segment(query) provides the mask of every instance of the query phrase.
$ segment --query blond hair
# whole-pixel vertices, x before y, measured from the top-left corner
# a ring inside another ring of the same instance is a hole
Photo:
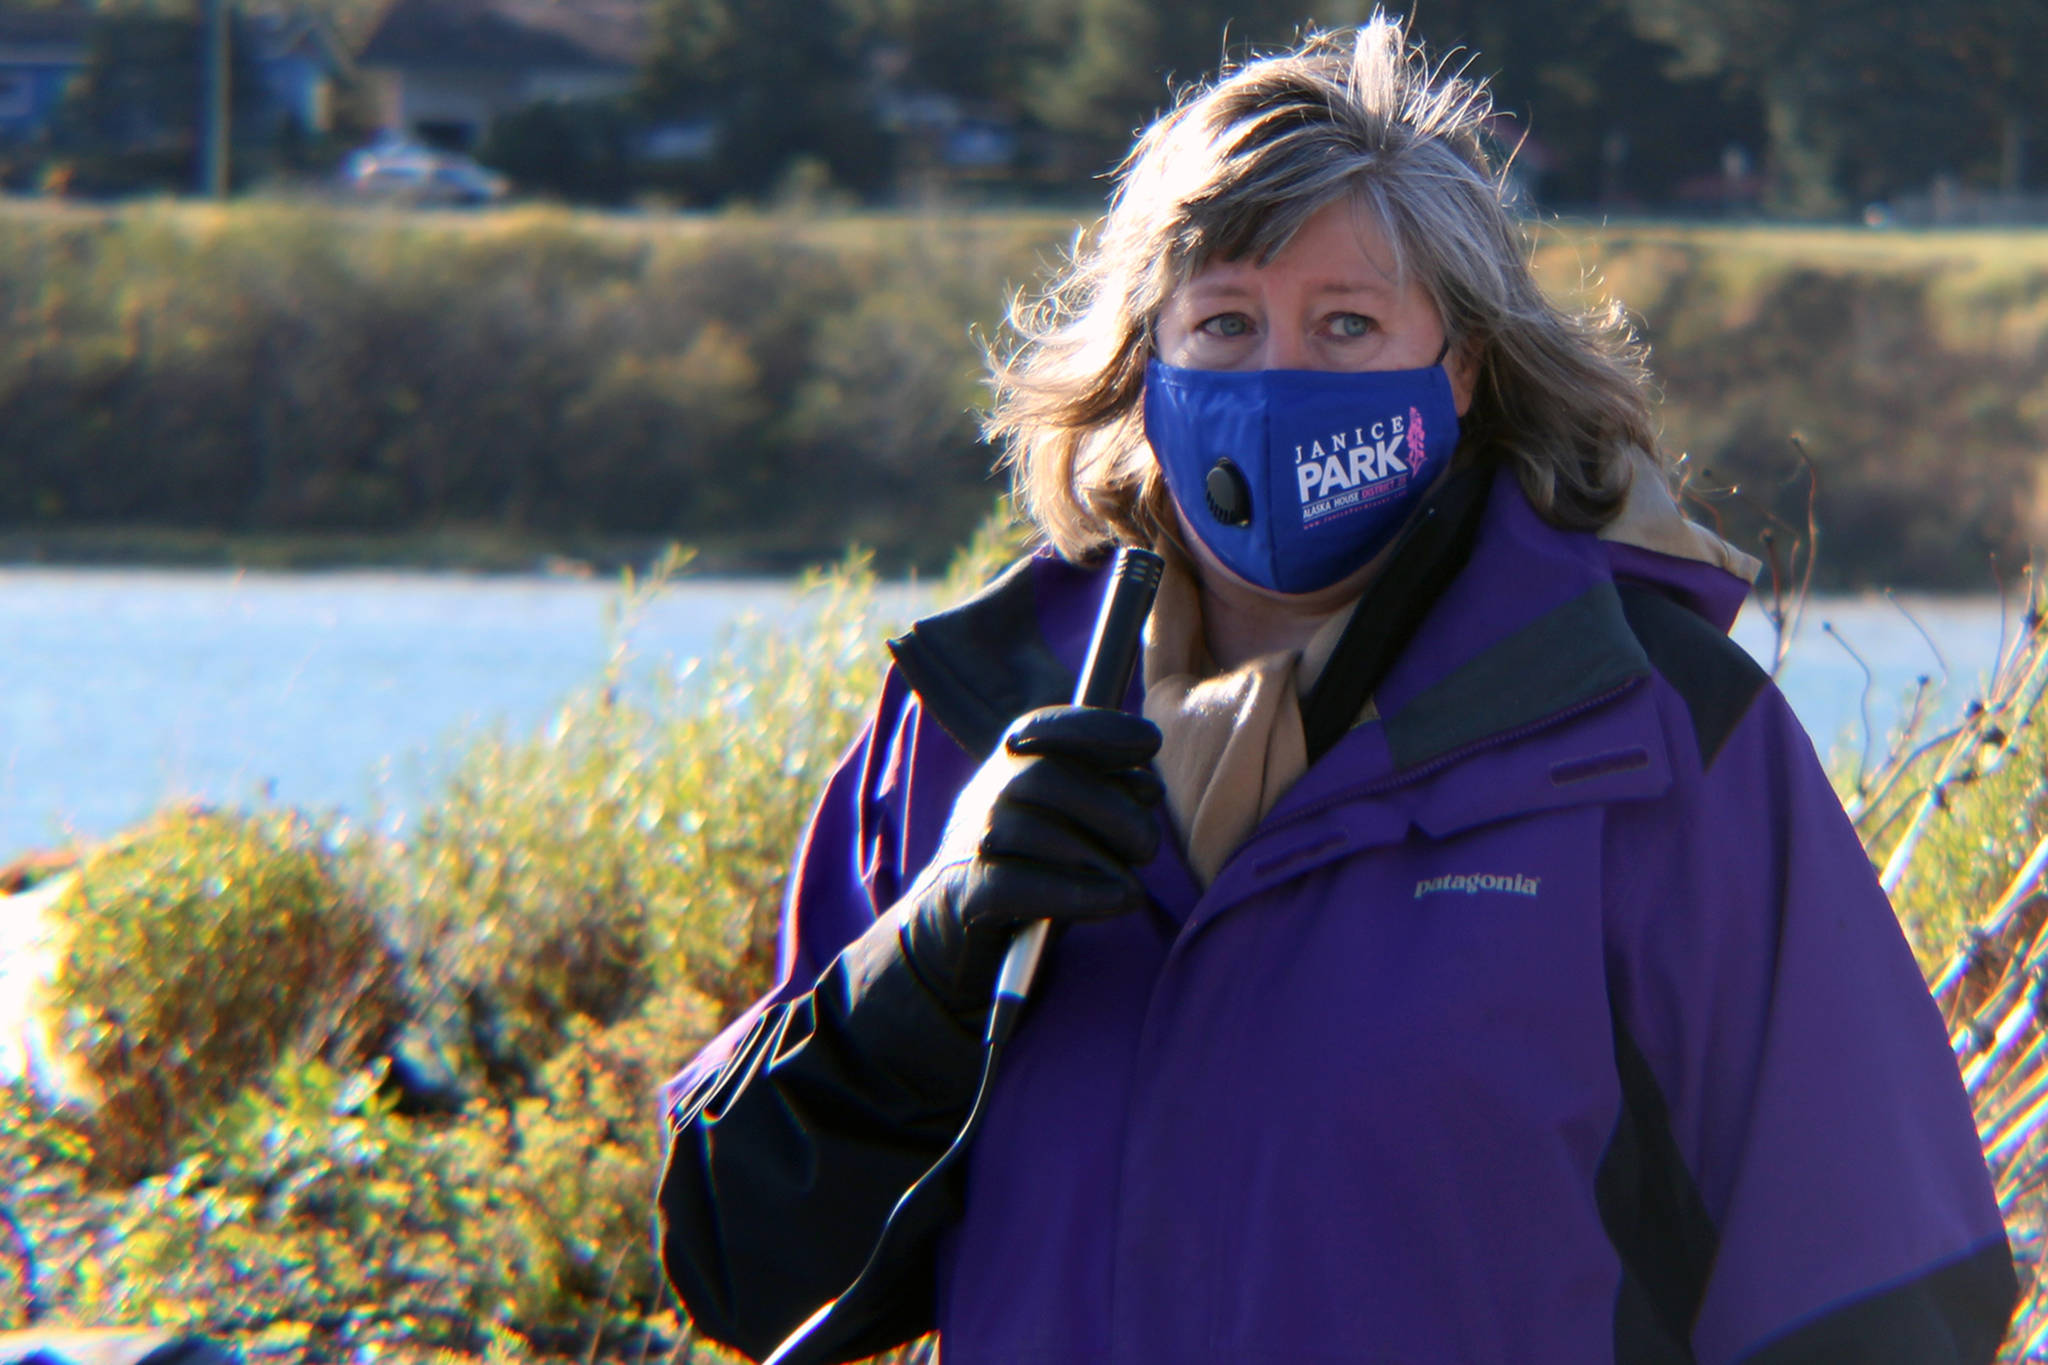
[[[1531,503],[1555,525],[1593,530],[1614,517],[1627,491],[1632,450],[1658,450],[1643,352],[1617,307],[1572,313],[1548,300],[1532,276],[1528,238],[1508,206],[1503,172],[1488,156],[1481,136],[1492,107],[1483,86],[1430,64],[1399,22],[1379,13],[1357,31],[1311,35],[1291,52],[1252,60],[1191,91],[1143,133],[1121,168],[1107,215],[1075,246],[1067,267],[1041,296],[1017,299],[1010,313],[1011,348],[990,358],[995,398],[983,428],[1003,445],[1018,504],[1060,553],[1084,560],[1113,542],[1155,545],[1172,525],[1162,478],[1144,440],[1141,398],[1154,321],[1173,290],[1215,260],[1270,260],[1321,207],[1348,197],[1373,220],[1393,249],[1398,278],[1412,271],[1437,310],[1452,345],[1464,347],[1480,366],[1472,407],[1462,420],[1457,463],[1512,464]]]

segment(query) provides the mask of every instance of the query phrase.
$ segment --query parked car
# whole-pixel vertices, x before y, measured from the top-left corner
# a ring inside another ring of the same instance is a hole
[[[402,139],[387,138],[349,155],[342,169],[342,187],[352,195],[410,204],[480,206],[503,200],[510,188],[507,179],[466,156],[442,151]]]

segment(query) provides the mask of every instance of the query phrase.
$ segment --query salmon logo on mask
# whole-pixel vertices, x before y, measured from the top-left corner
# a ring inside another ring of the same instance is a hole
[[[1184,521],[1225,566],[1249,582],[1282,594],[1316,591],[1355,571],[1389,543],[1440,472],[1458,438],[1457,411],[1448,375],[1440,364],[1418,369],[1358,372],[1281,370],[1217,371],[1172,367],[1154,359],[1147,365],[1144,404],[1145,433]]]

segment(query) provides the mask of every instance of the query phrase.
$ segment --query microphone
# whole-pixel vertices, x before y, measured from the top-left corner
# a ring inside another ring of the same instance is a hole
[[[1073,698],[1075,705],[1116,708],[1128,690],[1137,655],[1143,624],[1151,611],[1165,565],[1160,555],[1144,549],[1120,547]],[[1012,941],[999,974],[985,1041],[998,1046],[1009,1038],[1031,988],[1050,935],[1050,921],[1036,920],[1018,931]]]

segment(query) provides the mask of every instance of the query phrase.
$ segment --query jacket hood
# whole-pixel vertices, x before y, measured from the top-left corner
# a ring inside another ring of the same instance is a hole
[[[1670,490],[1664,469],[1647,451],[1631,451],[1632,481],[1619,515],[1598,533],[1610,548],[1616,576],[1659,588],[1727,632],[1761,567],[1761,562],[1683,514]]]

